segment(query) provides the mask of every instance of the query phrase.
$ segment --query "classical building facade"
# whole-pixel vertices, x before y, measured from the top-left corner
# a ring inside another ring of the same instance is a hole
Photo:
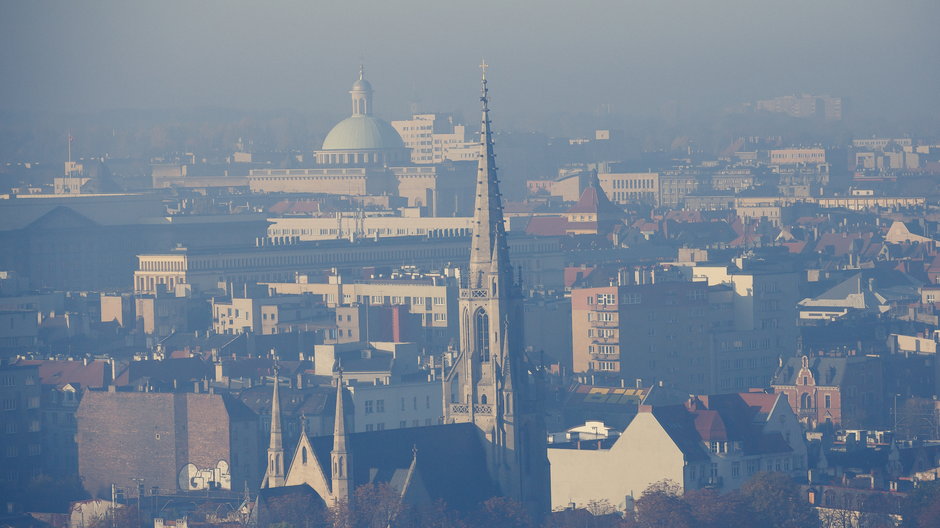
[[[251,169],[248,180],[252,192],[317,193],[361,196],[366,195],[396,195],[406,199],[409,206],[426,208],[430,215],[450,216],[471,214],[472,163],[455,163],[445,160],[435,164],[413,165],[411,152],[394,127],[373,114],[373,89],[361,71],[351,90],[352,115],[333,127],[326,137],[320,150],[315,151],[317,167],[304,169]]]

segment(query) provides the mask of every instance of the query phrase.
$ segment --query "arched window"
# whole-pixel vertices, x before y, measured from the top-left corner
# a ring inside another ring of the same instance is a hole
[[[343,458],[341,455],[339,458],[338,475],[339,477],[343,477]]]
[[[810,397],[809,393],[804,393],[801,395],[800,408],[802,409],[806,409],[810,408]]]
[[[302,464],[305,465],[307,464],[307,451],[305,446],[304,446],[301,453],[302,457]]]
[[[481,404],[487,404],[488,402],[487,396],[484,393],[481,397]]]
[[[481,361],[488,362],[490,358],[489,341],[489,329],[488,316],[485,310],[481,309],[476,312],[475,328],[476,332],[475,338]]]

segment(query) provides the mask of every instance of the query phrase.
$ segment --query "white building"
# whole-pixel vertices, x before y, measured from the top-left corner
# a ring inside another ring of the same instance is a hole
[[[650,406],[642,404],[636,416],[619,437],[599,438],[594,434],[590,440],[550,445],[548,450],[552,473],[552,509],[563,509],[572,503],[582,508],[592,501],[605,500],[622,510],[652,484],[668,478],[686,491],[708,487],[724,492],[737,489],[751,476],[761,471],[785,472],[794,477],[801,477],[807,469],[806,449],[798,419],[782,394],[741,393],[693,397],[683,405]]]
[[[442,163],[446,161],[476,161],[480,154],[480,146],[479,142],[468,136],[464,125],[455,124],[452,114],[414,114],[410,120],[399,120],[391,122],[391,126],[399,133],[406,147],[411,149],[411,162],[418,164]]]

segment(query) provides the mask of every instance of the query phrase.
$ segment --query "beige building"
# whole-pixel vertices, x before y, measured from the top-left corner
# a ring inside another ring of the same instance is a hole
[[[827,162],[825,149],[821,148],[791,148],[787,149],[777,149],[769,151],[770,161],[771,165],[787,165],[794,164],[817,165],[824,164]]]
[[[791,357],[796,353],[798,336],[797,323],[797,294],[798,278],[795,272],[774,269],[770,266],[753,265],[744,260],[739,260],[736,266],[694,266],[692,270],[693,280],[706,282],[710,286],[725,286],[727,294],[726,302],[730,304],[733,311],[733,331],[717,333],[713,336],[716,357],[718,362],[716,370],[718,391],[743,390],[756,387],[767,387],[773,376],[779,357]]]
[[[598,173],[599,184],[612,202],[619,204],[643,203],[655,206],[660,206],[659,173]]]
[[[227,283],[277,282],[292,282],[298,274],[335,268],[390,267],[395,268],[406,265],[440,269],[449,264],[463,264],[469,256],[467,237],[432,238],[401,237],[375,240],[365,239],[352,243],[345,240],[300,242],[284,239],[282,245],[266,239],[253,247],[198,249],[179,248],[167,252],[138,255],[138,268],[134,273],[134,288],[136,293],[152,293],[186,283],[195,291],[203,292],[224,290]],[[563,256],[560,237],[512,236],[510,240],[510,252],[527,285],[561,288]]]
[[[689,392],[713,392],[717,387],[717,358],[711,340],[715,332],[728,331],[733,318],[730,303],[710,292],[707,284],[700,282],[657,282],[657,283],[574,289],[571,294],[572,348],[574,372],[602,374],[614,381],[618,379],[647,385],[662,382]]]
[[[822,208],[843,208],[856,211],[860,211],[877,208],[889,209],[908,208],[924,208],[927,200],[923,197],[889,197],[867,196],[847,196],[845,197],[840,197],[818,198],[814,201]]]
[[[360,319],[359,310],[346,310],[342,307],[363,306],[375,306],[402,307],[419,322],[421,327],[428,335],[426,341],[430,346],[435,344],[445,347],[457,334],[458,321],[456,315],[458,299],[455,277],[442,276],[418,278],[403,277],[395,279],[356,281],[344,281],[342,276],[334,274],[325,282],[316,283],[308,282],[307,277],[301,276],[294,282],[266,283],[271,294],[297,296],[310,294],[327,306],[337,310],[337,328],[344,333],[336,336],[339,341],[356,341],[368,339],[363,333],[365,325]]]
[[[638,413],[618,438],[596,440],[589,435],[573,442],[549,445],[549,458],[552,470],[552,508],[558,510],[574,505],[582,509],[595,501],[606,501],[619,510],[627,510],[649,485],[667,479],[678,484],[682,493],[707,487],[722,492],[736,490],[753,475],[762,471],[785,473],[795,478],[803,477],[807,468],[807,452],[798,420],[782,394],[745,393],[693,397],[683,405],[640,405]]]
[[[213,331],[217,334],[237,334],[249,332],[256,334],[266,335],[305,330],[314,325],[314,321],[324,310],[318,310],[311,299],[295,296],[284,297],[212,299]]]
[[[479,158],[480,146],[479,142],[469,138],[464,125],[455,124],[453,116],[449,114],[431,114],[414,114],[410,120],[397,120],[391,122],[392,127],[398,132],[407,148],[411,149],[411,162],[417,164],[442,163],[446,161],[459,161],[466,160],[475,161]],[[465,152],[468,150],[472,151],[472,157],[467,158]]]
[[[399,216],[383,215],[361,215],[354,213],[339,213],[331,217],[292,217],[270,218],[271,225],[268,229],[268,236],[272,238],[281,237],[295,237],[302,241],[346,239],[376,238],[414,236],[440,237],[445,236],[469,236],[472,228],[472,217],[426,217],[406,215]]]

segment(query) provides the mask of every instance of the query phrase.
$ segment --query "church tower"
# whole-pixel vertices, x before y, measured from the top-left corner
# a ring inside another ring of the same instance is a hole
[[[352,99],[352,116],[367,116],[371,115],[373,110],[372,105],[372,99],[373,91],[370,83],[364,77],[364,67],[360,64],[359,77],[354,83],[350,92]]]
[[[347,438],[344,408],[344,389],[342,372],[340,368],[336,382],[337,386],[333,441],[333,448],[331,452],[332,478],[331,491],[334,504],[341,502],[350,503],[352,488],[350,483],[351,475],[351,462],[347,448]]]
[[[285,485],[285,470],[284,453],[279,398],[279,379],[277,366],[274,367],[274,382],[272,400],[270,440],[269,447],[267,451],[267,468],[261,488],[270,488],[281,487]]]
[[[488,104],[488,89],[484,62],[481,92],[482,117],[480,134],[482,147],[478,165],[472,242],[468,272],[461,285],[459,306],[460,328],[460,352],[451,370],[444,378],[445,404],[445,423],[471,422],[478,428],[485,442],[490,475],[499,485],[503,495],[522,502],[537,519],[549,511],[550,491],[544,420],[540,411],[539,380],[529,373],[529,367],[523,355],[521,288],[513,279],[495,163]]]

